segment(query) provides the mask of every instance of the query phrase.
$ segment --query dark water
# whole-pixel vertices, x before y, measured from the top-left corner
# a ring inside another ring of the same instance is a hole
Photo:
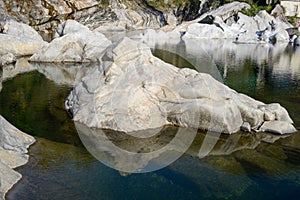
[[[198,133],[191,147],[180,159],[163,169],[149,173],[128,175],[105,166],[90,155],[80,142],[73,123],[69,119],[63,108],[65,98],[71,90],[71,86],[58,84],[48,78],[43,74],[35,70],[5,80],[2,84],[2,90],[0,94],[0,113],[18,128],[36,137],[37,141],[30,149],[30,162],[17,170],[23,174],[23,179],[7,194],[7,199],[238,199],[297,199],[300,194],[300,132],[286,137],[281,137],[270,134],[260,133],[251,134],[239,133],[228,136],[224,134],[220,137],[212,135],[208,137],[203,133]],[[300,127],[300,54],[300,50],[290,47],[277,49],[251,45],[234,47],[223,44],[208,45],[204,43],[190,43],[199,48],[193,49],[187,42],[174,45],[164,44],[156,44],[154,54],[177,66],[195,68],[201,72],[208,72],[217,79],[237,90],[265,102],[279,102],[287,108],[297,127]],[[123,145],[127,146],[132,143],[126,141]],[[211,148],[208,144],[214,144]]]

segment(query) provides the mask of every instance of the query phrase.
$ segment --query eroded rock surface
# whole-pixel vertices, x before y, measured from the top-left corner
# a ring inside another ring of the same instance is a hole
[[[103,57],[101,64],[85,77],[70,94],[66,102],[66,108],[73,112],[74,120],[82,123],[90,127],[109,129],[126,132],[132,132],[142,130],[158,128],[167,125],[175,125],[183,127],[191,127],[226,133],[233,133],[238,131],[244,122],[248,122],[252,129],[258,130],[261,125],[267,120],[273,120],[272,122],[277,123],[281,121],[291,124],[293,123],[285,109],[278,104],[270,105],[266,105],[243,94],[240,94],[217,81],[208,74],[202,73],[189,69],[179,69],[158,59],[152,55],[150,48],[145,45],[126,38],[116,44],[111,46]],[[265,117],[268,113],[269,118]]]

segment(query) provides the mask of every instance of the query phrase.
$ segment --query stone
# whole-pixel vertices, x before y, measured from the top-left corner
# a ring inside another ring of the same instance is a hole
[[[47,42],[35,40],[30,38],[24,37],[22,35],[18,36],[11,35],[5,34],[0,34],[0,54],[5,54],[10,53],[16,56],[28,56],[32,55],[41,49],[48,44]]]
[[[19,37],[21,36],[22,37],[30,39],[37,41],[41,41],[43,42],[42,36],[31,27],[29,25],[14,21],[15,20],[8,20],[4,26],[4,28],[3,33],[5,34],[14,36]]]
[[[240,129],[245,132],[251,132],[251,126],[248,122],[244,122],[241,127]]]
[[[183,127],[199,128],[215,132],[232,133],[239,131],[244,121],[248,122],[252,128],[258,127],[264,123],[264,112],[260,107],[262,106],[276,113],[276,119],[285,121],[291,125],[292,122],[286,110],[278,104],[268,106],[245,95],[240,94],[212,78],[209,74],[199,73],[194,70],[185,68],[180,69],[168,64],[153,56],[149,47],[142,43],[127,38],[125,38],[109,47],[104,55],[101,59],[100,65],[95,67],[90,73],[86,75],[70,94],[66,101],[66,107],[73,115],[73,120],[89,127],[105,129],[110,129],[129,133],[144,130],[160,128],[166,125],[173,125]]]
[[[61,37],[65,35],[74,33],[79,32],[89,32],[89,28],[81,24],[74,20],[68,20],[60,24],[56,30],[54,37],[55,38]]]
[[[236,2],[232,3],[226,4],[200,17],[196,20],[190,24],[186,25],[186,34],[182,37],[188,39],[193,38],[200,39],[198,38],[219,39],[235,39],[235,42],[246,43],[257,43],[260,41],[275,43],[276,42],[289,42],[289,37],[288,33],[285,29],[292,27],[287,21],[284,21],[280,18],[276,18],[272,16],[265,11],[260,11],[256,16],[252,17],[244,15],[240,11],[243,9],[247,9],[250,7],[248,4]],[[202,24],[200,26],[197,22]]]
[[[0,55],[0,66],[2,66],[10,64],[16,62],[16,57],[11,53],[6,53],[8,54]]]
[[[21,179],[22,175],[15,171],[13,169],[22,165],[26,164],[28,161],[27,148],[36,141],[34,138],[22,132],[13,126],[8,122],[0,115],[0,199],[4,199],[7,191],[11,189],[14,184],[15,184]]]
[[[214,24],[203,24],[195,23],[188,26],[188,28],[186,34],[182,37],[185,39],[189,39],[193,38],[198,39],[222,39],[229,38],[229,37],[226,33],[223,28]],[[231,36],[230,36],[231,39],[233,37]]]
[[[292,124],[285,121],[268,121],[264,122],[262,126],[261,126],[259,130],[264,132],[268,132],[281,135],[283,134],[287,134],[296,132],[297,131]]]
[[[100,33],[95,31],[91,31],[87,28],[75,21],[68,21],[61,26],[65,29],[61,29],[57,32],[62,36],[55,39],[48,45],[33,55],[30,59],[30,61],[37,62],[48,62],[71,63],[96,62],[99,57],[100,57],[104,51],[111,43],[104,35]]]

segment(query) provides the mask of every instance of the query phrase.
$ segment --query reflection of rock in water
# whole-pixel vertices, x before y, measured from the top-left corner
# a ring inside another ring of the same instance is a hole
[[[231,135],[223,135],[211,133],[198,133],[196,137],[194,130],[188,129],[170,127],[166,127],[161,130],[149,130],[153,133],[151,137],[147,138],[139,138],[119,132],[104,130],[89,128],[82,124],[76,123],[76,127],[83,143],[89,152],[96,158],[108,166],[123,172],[134,173],[140,173],[157,170],[167,166],[174,162],[185,153],[201,159],[211,155],[231,155],[232,153],[246,149],[256,149],[260,143],[273,143],[277,140],[286,136],[279,136],[263,133],[243,134],[239,133]]]
[[[70,85],[72,86],[78,83],[81,79],[83,77],[93,68],[95,64],[87,64],[89,63],[81,64],[69,64],[37,63],[29,63],[27,57],[18,59],[16,63],[8,65],[2,68],[3,72],[2,80],[6,80],[14,77],[20,74],[36,70],[45,75],[48,79],[53,81],[57,84],[62,85]]]
[[[83,143],[87,149],[93,156],[106,165],[123,172],[134,173],[140,173],[154,171],[167,166],[178,159],[190,146],[196,134],[196,129],[170,128],[166,128],[159,132],[161,130],[153,130],[152,137],[148,138],[138,138],[131,136],[125,136],[125,134],[116,132],[110,132],[98,129],[89,128],[76,122],[76,128]]]
[[[2,90],[2,86],[3,76],[3,69],[0,65],[0,92]]]

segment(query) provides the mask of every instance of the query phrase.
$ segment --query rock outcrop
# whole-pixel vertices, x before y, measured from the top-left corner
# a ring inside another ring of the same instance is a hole
[[[50,62],[73,63],[92,62],[96,62],[98,58],[102,55],[104,51],[111,43],[104,35],[96,31],[91,31],[86,27],[73,20],[68,20],[58,27],[56,34],[56,38],[49,44],[33,55],[30,59],[30,61],[37,62]]]
[[[50,34],[56,29],[58,25],[69,19],[76,20],[92,29],[95,29],[101,26],[106,26],[109,28],[114,28],[114,26],[119,26],[125,28],[137,28],[137,29],[149,27],[154,28],[158,28],[165,24],[163,13],[148,5],[147,1],[129,1],[111,0],[107,1],[91,0],[78,1],[72,0],[50,1],[37,0],[22,2],[24,1],[18,1],[0,0],[0,9],[12,18],[23,23],[28,24],[41,33]]]
[[[11,189],[11,187],[15,184],[21,179],[22,175],[15,171],[13,169],[22,165],[26,164],[28,161],[27,148],[36,141],[34,138],[20,131],[14,127],[1,116],[0,117],[0,199],[4,199],[7,191]]]
[[[207,74],[197,72],[190,69],[179,69],[158,59],[152,55],[150,48],[143,44],[125,38],[116,44],[111,46],[103,57],[101,63],[79,83],[66,100],[66,108],[74,115],[74,120],[90,127],[109,129],[126,132],[131,132],[162,127],[166,125],[175,125],[183,127],[190,127],[204,129],[211,131],[227,133],[233,133],[238,131],[244,122],[248,122],[253,130],[258,130],[267,120],[275,124],[283,123],[292,127],[289,131],[281,130],[282,134],[297,131],[292,126],[293,122],[285,109],[278,104],[266,105],[247,96],[238,93],[217,81]]]

